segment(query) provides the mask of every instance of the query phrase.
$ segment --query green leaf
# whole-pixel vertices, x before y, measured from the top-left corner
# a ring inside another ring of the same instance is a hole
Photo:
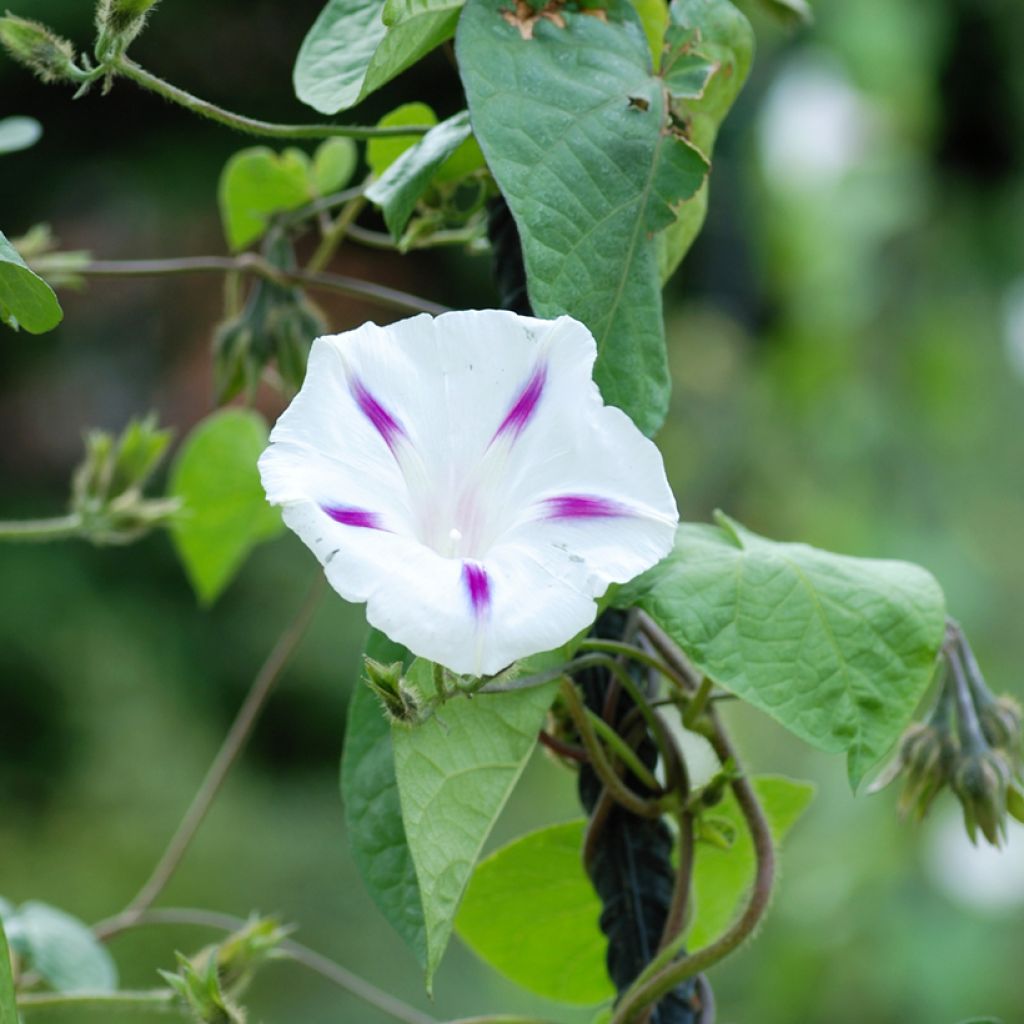
[[[279,154],[266,147],[251,147],[236,153],[225,165],[219,184],[218,199],[227,242],[232,251],[240,251],[261,238],[267,229],[270,217],[279,212],[295,209],[310,200],[310,160],[302,150],[290,148]]]
[[[0,232],[0,321],[15,329],[22,328],[33,334],[40,334],[50,330],[62,320],[63,314],[55,293],[45,281],[31,270],[4,235]]]
[[[509,978],[535,994],[567,1003],[595,1004],[615,994],[605,969],[606,940],[598,926],[602,906],[583,868],[581,854],[587,821],[580,820],[540,829],[501,848],[479,864],[468,887],[457,921],[459,937],[481,958]],[[688,941],[691,949],[700,948],[726,928],[737,912],[754,875],[753,844],[731,791],[715,809],[715,815],[728,821],[737,838],[727,851],[699,842],[696,851],[693,886],[696,913]],[[814,785],[773,776],[752,779],[777,847],[813,797]]]
[[[12,153],[31,147],[38,141],[42,134],[42,127],[38,121],[33,118],[21,116],[16,116],[0,119],[0,154]]]
[[[0,1024],[18,1024],[18,1017],[10,954],[2,920],[0,920]]]
[[[293,77],[297,97],[323,114],[333,114],[349,108],[409,67],[452,35],[462,0],[329,0],[307,35],[298,54]]]
[[[314,153],[310,179],[314,189],[319,195],[323,196],[342,188],[350,182],[355,172],[358,162],[358,150],[354,141],[348,138],[331,138],[323,142]]]
[[[606,21],[562,8],[555,21],[542,17],[519,23],[500,0],[468,0],[457,33],[457,54],[476,136],[516,221],[522,242],[531,302],[538,316],[574,315],[591,329],[599,345],[595,377],[607,401],[624,409],[647,434],[655,432],[665,417],[670,388],[666,356],[655,234],[674,222],[680,205],[696,193],[706,175],[707,163],[671,120],[666,84],[651,71],[650,49],[635,10],[624,0],[610,0]]]
[[[657,67],[660,56],[664,34],[669,22],[668,8],[665,0],[632,0],[644,30],[655,66]]]
[[[693,883],[694,919],[687,939],[690,949],[699,949],[715,939],[729,926],[739,910],[754,879],[756,863],[753,842],[731,789],[714,809],[715,817],[725,819],[736,837],[727,850],[705,843],[697,843]],[[751,782],[764,812],[776,847],[780,846],[786,835],[811,802],[815,792],[814,784],[776,776],[759,776]]]
[[[173,521],[171,531],[175,546],[201,603],[211,604],[238,571],[252,547],[277,535],[284,528],[278,511],[268,504],[258,475],[257,459],[267,445],[268,429],[262,417],[252,410],[226,409],[213,414],[196,426],[184,442],[171,471],[170,494],[183,500],[183,512]]]
[[[484,841],[530,756],[558,683],[504,693],[449,700],[427,721],[415,727],[392,725],[392,743],[403,818],[423,902],[427,952],[426,975],[428,988],[448,942],[459,903]],[[406,677],[423,692],[431,692],[431,664],[417,659]]]
[[[575,821],[540,829],[510,843],[481,862],[474,873],[455,924],[460,938],[481,958],[505,976],[535,994],[568,1004],[593,1005],[616,995],[605,968],[606,940],[596,924],[602,907],[582,867],[581,852],[586,822]]]
[[[662,66],[672,88],[677,116],[687,124],[693,142],[706,156],[711,157],[720,127],[747,78],[754,53],[754,33],[746,17],[728,0],[673,0],[669,8],[670,22],[665,35]],[[707,208],[709,181],[705,181],[699,192],[682,207],[678,219],[657,237],[657,247],[661,281],[667,280],[679,265],[703,225]],[[701,77],[700,63],[706,61],[714,72],[695,89],[694,73]]]
[[[426,967],[426,939],[422,901],[403,821],[395,770],[390,726],[377,699],[361,680],[353,692],[348,711],[342,760],[341,785],[347,830],[356,864],[374,900],[386,918],[412,949],[421,966]],[[388,663],[406,659],[406,651],[374,629],[365,648],[367,655],[381,662]]]
[[[826,752],[847,752],[849,777],[855,789],[867,771],[897,741],[930,682],[945,629],[945,603],[941,588],[928,572],[909,563],[846,557],[796,543],[779,543],[760,537],[719,513],[717,526],[681,524],[672,554],[615,595],[621,607],[637,604],[651,615],[681,647],[700,672],[767,713],[804,740]]]
[[[25,961],[57,992],[111,992],[117,989],[117,971],[111,956],[85,923],[60,910],[41,902],[28,902],[21,905],[6,921],[11,943]]]
[[[433,127],[420,141],[402,153],[366,191],[367,198],[380,207],[389,230],[396,239],[400,237],[420,198],[439,169],[472,135],[468,112],[464,111]]]
[[[761,0],[762,5],[773,15],[784,24],[791,26],[808,25],[812,24],[814,20],[814,14],[811,5],[805,0]]]
[[[387,137],[369,139],[366,148],[366,157],[369,168],[375,177],[381,177],[399,157],[418,142],[415,136]],[[391,127],[405,125],[427,125],[432,126],[437,124],[437,116],[430,106],[420,101],[403,104],[381,117],[378,123],[378,127]]]

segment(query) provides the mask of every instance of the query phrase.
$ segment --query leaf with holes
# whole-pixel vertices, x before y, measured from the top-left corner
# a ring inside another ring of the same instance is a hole
[[[451,935],[455,914],[484,842],[528,760],[558,685],[554,683],[498,694],[479,694],[472,699],[456,698],[447,702],[427,721],[415,727],[392,725],[392,742],[405,831],[421,893],[426,931],[426,974],[428,988]],[[410,683],[424,693],[432,692],[431,664],[417,659],[406,675]]]
[[[594,375],[606,400],[624,409],[647,434],[655,432],[665,416],[669,389],[655,234],[673,223],[682,204],[697,192],[707,172],[707,162],[676,127],[665,82],[652,72],[649,46],[636,12],[625,0],[605,4],[607,20],[567,9],[527,16],[512,14],[500,0],[469,0],[459,23],[455,44],[475,134],[515,219],[522,242],[531,302],[537,315],[550,318],[566,312],[585,322],[597,339],[599,354]]]
[[[767,713],[799,737],[827,752],[846,752],[850,782],[856,788],[867,770],[890,750],[909,721],[930,682],[945,629],[945,598],[935,579],[922,568],[907,563],[841,556],[800,544],[776,542],[760,537],[719,513],[717,526],[681,524],[673,552],[654,568],[621,589],[614,598],[621,607],[640,606],[678,643],[700,672]]]
[[[352,694],[347,717],[342,763],[341,785],[347,829],[356,864],[375,902],[385,917],[408,944],[422,967],[426,967],[426,942],[422,901],[403,821],[395,770],[390,726],[377,699],[369,688],[360,680]],[[368,656],[385,664],[407,659],[406,650],[373,629],[365,649]]]

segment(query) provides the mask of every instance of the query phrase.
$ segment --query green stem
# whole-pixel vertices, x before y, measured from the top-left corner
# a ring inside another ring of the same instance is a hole
[[[346,204],[324,234],[317,248],[306,267],[307,272],[319,272],[325,269],[336,251],[353,225],[355,219],[366,205],[367,199],[360,194]]]
[[[112,66],[113,71],[130,79],[139,85],[196,114],[244,133],[277,139],[320,139],[334,137],[345,137],[360,139],[419,136],[430,130],[430,126],[422,125],[378,127],[332,124],[314,124],[298,125],[278,124],[255,119],[229,111],[197,97],[149,72],[123,55]]]
[[[0,521],[0,541],[33,542],[44,542],[74,538],[81,535],[83,525],[80,515],[70,514],[66,516],[42,519],[14,521]]]
[[[589,637],[580,642],[578,650],[598,652],[625,657],[648,667],[669,679],[674,679],[674,675],[671,669],[660,659],[637,646],[619,641]]]
[[[657,781],[646,766],[640,761],[635,752],[612,727],[593,711],[587,709],[587,714],[596,733],[640,781],[649,789],[656,792],[661,789]]]
[[[186,1016],[184,1010],[179,1008],[174,994],[169,988],[149,991],[124,991],[105,994],[87,993],[61,993],[27,994],[17,997],[17,1007],[21,1015],[27,1018],[37,1012],[44,1012],[49,1016],[61,1011],[71,1014],[92,1011],[105,1014],[146,1012]]]
[[[707,706],[712,695],[713,683],[709,677],[704,677],[696,693],[688,703],[682,715],[682,721],[685,728],[693,731],[696,723]]]
[[[94,260],[73,268],[74,273],[83,277],[141,277],[201,273],[226,273],[239,272],[261,277],[279,284],[311,287],[372,301],[383,307],[409,313],[427,312],[435,315],[447,311],[448,307],[414,295],[385,286],[342,275],[298,269],[284,270],[274,266],[258,254],[244,253],[236,257],[190,257],[144,260]],[[44,275],[47,268],[46,256],[32,261],[33,269]]]

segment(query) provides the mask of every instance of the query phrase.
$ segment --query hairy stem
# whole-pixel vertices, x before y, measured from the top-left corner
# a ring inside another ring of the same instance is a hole
[[[173,876],[232,768],[249,739],[267,701],[290,659],[307,631],[323,593],[324,578],[318,573],[316,579],[300,609],[281,635],[257,674],[250,690],[183,819],[149,878],[121,915],[128,922],[134,921],[153,904]]]
[[[252,118],[229,111],[197,97],[149,72],[127,57],[121,56],[111,69],[141,86],[198,115],[244,133],[270,138],[287,139],[321,139],[339,136],[360,139],[419,136],[428,132],[431,126],[423,125],[375,127],[324,123],[299,125],[278,124]]]
[[[38,1012],[46,1015],[47,1019],[65,1012],[76,1019],[79,1013],[93,1012],[107,1016],[117,1013],[137,1014],[142,1013],[172,1014],[179,1017],[188,1016],[183,1008],[179,1008],[175,995],[169,988],[147,991],[125,991],[109,993],[45,993],[20,995],[17,1000],[18,1013],[26,1019]]]
[[[408,313],[426,312],[435,315],[447,311],[448,307],[414,295],[382,285],[338,274],[298,269],[285,270],[275,266],[258,254],[244,253],[235,257],[207,256],[144,260],[95,260],[73,267],[73,273],[83,277],[141,277],[199,273],[226,273],[239,272],[258,276],[282,285],[305,286],[368,300],[384,307]],[[47,257],[41,257],[32,261],[33,268],[44,275],[47,268]]]
[[[15,521],[0,521],[0,541],[33,542],[44,542],[68,539],[80,536],[83,526],[81,517],[75,513],[60,517]]]
[[[347,992],[405,1024],[438,1024],[433,1018],[396,998],[314,950],[289,938],[280,944],[280,950],[295,962],[313,971]],[[245,919],[218,912],[186,908],[169,908],[142,912],[130,923],[121,915],[99,923],[93,928],[96,934],[106,939],[130,929],[152,926],[190,926],[211,928],[226,932],[237,931],[248,923]]]

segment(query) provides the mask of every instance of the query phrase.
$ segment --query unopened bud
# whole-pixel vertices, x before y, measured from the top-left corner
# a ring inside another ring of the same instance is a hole
[[[127,47],[139,34],[145,25],[147,16],[158,0],[100,0],[96,12],[96,23],[99,34],[97,41],[97,58],[102,61],[123,52]]]
[[[905,782],[899,803],[900,813],[904,815],[912,814],[917,821],[922,821],[937,795],[949,781],[956,755],[956,745],[949,731],[930,722],[913,724],[905,734],[899,751]]]
[[[401,661],[386,665],[371,658],[364,656],[365,677],[367,684],[376,695],[389,719],[396,723],[409,725],[415,723],[419,717],[420,706],[418,697],[411,687],[404,681],[404,667]]]
[[[245,1012],[224,995],[220,985],[216,958],[212,956],[203,956],[195,963],[179,953],[177,957],[178,969],[176,973],[160,971],[161,975],[196,1024],[245,1024]]]
[[[1022,712],[1020,704],[1009,695],[1003,695],[998,698],[988,701],[979,710],[979,720],[984,737],[991,745],[1008,753],[1019,760],[1021,752],[1022,736]]]
[[[15,61],[27,67],[45,83],[82,81],[83,73],[75,64],[75,52],[71,43],[55,34],[46,25],[8,14],[0,18],[0,43]]]
[[[281,926],[274,918],[252,918],[246,926],[231,935],[213,949],[221,990],[233,996],[240,994],[249,983],[258,969],[270,960],[280,957],[280,947],[292,929]]]
[[[1004,755],[994,750],[978,749],[973,752],[963,752],[956,763],[952,785],[963,810],[966,827],[972,842],[976,842],[979,829],[990,844],[998,847],[1006,835],[1007,817],[1007,796],[1012,772]]]

